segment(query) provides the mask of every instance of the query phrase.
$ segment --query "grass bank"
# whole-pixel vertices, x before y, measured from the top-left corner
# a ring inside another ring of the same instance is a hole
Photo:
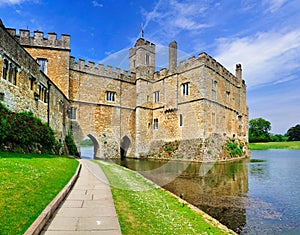
[[[250,143],[250,149],[253,150],[259,150],[276,149],[299,149],[300,151],[300,141],[293,141],[291,142],[275,142],[257,143]]]
[[[67,183],[75,172],[78,165],[78,162],[74,159],[66,157],[57,157],[49,155],[24,154],[8,153],[0,153],[0,235],[6,235],[11,234],[15,235],[24,233],[44,209],[54,198]]]
[[[112,163],[100,161],[96,161],[102,168],[110,183],[115,205],[117,211],[122,233],[123,235],[140,234],[146,235],[149,234],[166,234],[170,235],[189,234],[234,234],[221,225],[212,220],[201,211],[195,212],[186,205],[178,201],[179,200],[154,184],[150,182],[137,173]]]

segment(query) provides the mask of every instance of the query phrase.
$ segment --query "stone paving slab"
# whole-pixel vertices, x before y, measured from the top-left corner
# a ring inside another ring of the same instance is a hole
[[[108,235],[112,234],[117,235],[121,234],[119,222],[115,209],[109,184],[104,174],[98,165],[86,159],[81,159],[82,167],[78,180],[64,202],[59,208],[52,219],[41,233],[43,235],[60,235],[62,234],[67,235],[71,234],[86,235],[91,234]]]

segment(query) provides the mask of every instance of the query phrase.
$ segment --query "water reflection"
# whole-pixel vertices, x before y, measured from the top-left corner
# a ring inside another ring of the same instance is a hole
[[[145,160],[138,160],[126,159],[119,163],[131,169],[139,171],[145,176],[168,190],[178,195],[183,195],[183,198],[214,217],[233,230],[241,234],[300,234],[300,150],[270,150],[268,151],[252,151],[252,158],[256,161],[242,160],[238,162],[216,163],[205,163],[207,164],[172,161],[174,162],[169,162]],[[93,154],[93,149],[86,149],[84,156],[92,158]]]
[[[121,161],[122,165],[139,172],[149,179],[160,185],[166,189],[183,198],[206,212],[217,219],[224,224],[238,232],[242,230],[246,223],[246,210],[248,186],[248,170],[245,161],[226,163],[194,163],[173,161],[165,162],[148,160],[148,161],[131,160]]]

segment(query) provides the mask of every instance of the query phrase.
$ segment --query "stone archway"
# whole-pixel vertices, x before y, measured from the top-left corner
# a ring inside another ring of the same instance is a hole
[[[87,137],[91,140],[93,148],[92,158],[95,159],[99,159],[99,153],[100,149],[98,141],[92,134],[88,134],[87,136],[83,138],[83,140],[87,138]],[[80,147],[81,151],[83,147],[81,145]],[[83,156],[83,153],[80,154]]]
[[[127,156],[127,152],[131,144],[131,141],[128,136],[124,136],[121,140],[120,146],[120,150],[121,160],[124,160],[126,157]]]

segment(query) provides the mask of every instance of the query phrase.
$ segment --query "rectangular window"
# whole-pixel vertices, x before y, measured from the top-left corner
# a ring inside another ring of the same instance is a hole
[[[76,109],[76,107],[72,107],[71,106],[69,115],[70,119],[76,120],[77,107]]]
[[[16,85],[17,85],[17,74],[18,72],[17,67],[14,67],[13,72],[13,84]]]
[[[183,125],[183,116],[184,115],[180,114],[179,119],[179,126],[182,127]]]
[[[215,100],[217,99],[217,81],[213,80],[212,81],[212,99]]]
[[[41,85],[39,85],[39,98],[40,100],[43,96],[43,90]]]
[[[182,95],[184,96],[188,96],[189,94],[189,83],[184,83],[181,85],[182,89]]]
[[[32,76],[29,77],[30,83],[30,90],[34,90],[34,83],[36,80],[37,79]]]
[[[159,102],[159,91],[155,91],[157,92],[154,92],[154,101],[155,103]]]
[[[11,82],[12,82],[13,75],[14,69],[11,63],[10,62],[9,66],[8,81]]]
[[[8,60],[4,59],[3,66],[3,76],[2,74],[3,78],[3,79],[7,79],[7,74],[9,65]]]
[[[47,59],[43,58],[39,58],[38,57],[37,62],[40,66],[40,70],[45,74],[47,74]]]
[[[150,55],[148,54],[146,54],[145,60],[145,64],[148,65],[150,64]]]
[[[158,118],[155,118],[153,124],[154,130],[157,130],[158,128]]]
[[[109,101],[115,101],[115,92],[107,91],[106,94],[106,100]]]

